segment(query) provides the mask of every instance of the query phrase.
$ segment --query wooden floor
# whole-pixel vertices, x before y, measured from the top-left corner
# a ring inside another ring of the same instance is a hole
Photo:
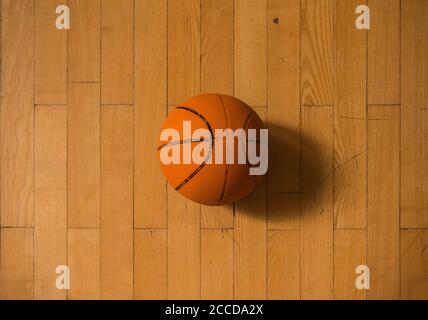
[[[1,247],[0,258],[0,299],[213,299],[428,299],[428,0],[367,0],[370,11],[370,31],[355,29],[356,6],[367,1],[352,0],[1,0],[1,20],[0,205]],[[161,124],[169,108],[200,92],[215,92],[233,95],[247,102],[264,118],[270,130],[270,173],[254,194],[233,206],[213,208],[193,204],[168,187],[160,171],[155,148]],[[71,30],[56,30],[56,6],[67,3],[71,11]],[[56,266],[70,266],[71,290],[56,290]],[[357,265],[368,265],[370,272],[370,290],[358,290],[355,286]]]

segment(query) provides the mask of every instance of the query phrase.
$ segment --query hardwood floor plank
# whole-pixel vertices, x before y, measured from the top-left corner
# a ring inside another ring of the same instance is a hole
[[[368,104],[373,105],[387,104],[394,105],[398,105],[401,103],[400,98],[400,58],[401,54],[400,49],[400,0],[368,0],[368,6],[370,9],[370,30],[367,34],[368,38]]]
[[[134,44],[134,36],[133,32],[134,24],[133,18],[134,0],[101,0],[101,98],[101,104],[133,104],[133,88],[134,82],[133,67],[133,62],[134,56],[133,52]]]
[[[203,0],[201,3],[201,92],[208,93],[218,93],[222,94],[233,95],[234,87],[233,81],[234,61],[233,41],[234,19],[234,5],[233,1],[225,0]]]
[[[174,0],[168,2],[168,105],[177,105],[189,98],[199,93],[201,88],[200,79],[201,74],[200,57],[200,12],[201,0]]]
[[[366,293],[365,289],[358,289],[356,286],[356,280],[359,274],[356,273],[356,268],[361,265],[366,265],[366,230],[360,229],[345,230],[334,230],[334,299],[341,300],[364,300],[366,297]]]
[[[167,229],[146,229],[144,230],[134,230],[134,242],[135,246],[134,251],[134,298],[143,300],[148,299],[167,299]]]
[[[68,263],[70,270],[70,289],[67,294],[68,299],[73,300],[96,300],[100,298],[100,229],[91,229],[87,228],[81,229],[76,229],[68,228]]]
[[[34,295],[34,290],[33,286],[34,282],[33,259],[34,251],[33,228],[2,228],[0,231],[1,237],[0,241],[1,247],[0,292],[0,300],[26,300],[33,299]]]
[[[103,106],[101,113],[101,243],[100,247],[101,257],[101,299],[133,299],[133,243],[134,239],[133,230],[133,122],[133,106],[118,106]]]
[[[402,2],[401,13],[402,20],[401,24],[401,52],[402,56],[401,75],[401,91],[402,95],[401,118],[401,218],[401,228],[428,228],[428,186],[427,182],[428,168],[428,142],[426,138],[428,134],[428,95],[426,90],[428,83],[428,2],[418,0],[411,0]]]
[[[61,265],[67,265],[67,144],[67,110],[65,106],[37,106],[35,112],[35,209],[34,248],[34,283],[35,299],[66,299],[66,290],[59,290],[56,286],[57,273],[56,268]]]
[[[270,146],[268,184],[268,221],[269,229],[298,229],[300,226],[299,215],[300,167],[300,1],[294,0],[268,0],[268,94],[267,125],[269,129]],[[284,193],[297,193],[292,195]]]
[[[428,230],[424,229],[409,229],[407,230],[401,230],[401,298],[406,299],[417,300],[428,299],[428,249]]]
[[[100,82],[100,8],[101,0],[68,0],[68,4],[70,9],[71,19],[71,27],[69,31],[68,48],[68,80],[71,82]]]
[[[34,6],[34,0],[3,0],[2,4],[1,65],[1,90],[0,137],[1,168],[0,187],[1,192],[0,203],[1,225],[11,227],[33,227],[33,196],[34,152],[33,148],[34,130]],[[19,52],[19,59],[16,58]]]
[[[235,7],[234,38],[234,88],[235,97],[242,100],[250,106],[267,106],[267,6],[267,0],[236,0],[234,3]]]
[[[233,299],[233,263],[234,259],[233,254],[233,230],[221,229],[207,229],[201,231],[201,299],[208,300],[214,300],[218,299],[222,300],[227,299]]]
[[[302,134],[305,138],[302,142],[302,170],[301,183],[302,189],[301,202],[301,299],[333,299],[333,293],[333,175],[333,107],[302,107]],[[308,167],[314,157],[314,169]]]
[[[333,20],[334,4],[333,0],[301,0],[301,104],[309,106],[329,106],[333,105]]]
[[[335,74],[334,137],[334,222],[335,228],[365,228],[366,221],[366,118],[366,31],[356,29],[355,24],[355,8],[359,5],[359,0],[335,0]]]
[[[300,299],[300,231],[268,231],[268,276],[267,283],[268,299],[283,300],[294,299],[292,300]]]
[[[370,106],[368,113],[368,182],[367,199],[368,203],[367,222],[367,262],[370,269],[371,282],[370,289],[367,293],[368,299],[400,299],[400,294],[399,227],[399,150],[400,110],[399,106]]]
[[[234,299],[266,299],[266,276],[267,268],[266,259],[267,255],[266,206],[266,182],[264,179],[254,192],[247,197],[236,204],[235,211],[234,246]]]
[[[67,4],[67,1],[57,0],[36,0],[35,3],[35,95],[35,104],[67,104],[67,34],[68,30],[58,30],[55,23],[59,14],[56,13],[56,8],[61,5]]]
[[[94,228],[100,226],[100,115],[99,84],[89,83],[69,83],[69,90],[68,123],[68,225],[70,228],[83,227],[89,227]]]
[[[200,247],[201,243],[200,214],[200,205],[184,198],[179,193],[168,185],[168,299],[193,299],[200,299],[201,295],[201,287],[200,283],[201,277],[201,262]]]
[[[167,221],[167,197],[166,182],[160,169],[158,156],[156,151],[159,131],[167,113],[167,1],[135,0],[135,67],[134,72],[135,84],[134,145],[134,190],[135,194],[134,201],[134,226],[140,228],[165,228]],[[156,28],[151,27],[156,24]]]

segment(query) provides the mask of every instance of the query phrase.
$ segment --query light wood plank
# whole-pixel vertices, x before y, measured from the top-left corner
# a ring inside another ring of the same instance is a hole
[[[352,230],[334,230],[334,298],[340,300],[361,300],[366,298],[366,291],[363,289],[358,289],[356,286],[356,280],[359,274],[356,274],[356,268],[360,265],[366,265],[366,230],[361,229],[361,230],[354,229]]]
[[[199,93],[200,89],[200,12],[201,0],[176,0],[168,2],[168,105],[176,105],[193,96]]]
[[[270,144],[268,188],[268,219],[269,229],[298,229],[300,224],[299,213],[299,194],[284,194],[288,193],[298,193],[300,189],[300,1],[294,0],[269,0],[268,5],[268,84],[268,123]]]
[[[34,0],[17,1],[11,0],[6,0],[1,3],[2,7],[1,62],[1,98],[0,131],[1,174],[0,181],[0,210],[2,226],[17,227],[28,227],[33,226],[33,175],[34,165],[33,160],[34,152],[33,148],[34,128],[34,32],[33,28],[34,22]]]
[[[145,230],[134,230],[134,242],[135,246],[134,253],[134,299],[167,299],[167,229],[147,229]]]
[[[370,30],[368,34],[368,104],[374,105],[385,104],[400,104],[400,7],[400,0],[368,0],[368,6],[370,9]]]
[[[22,300],[33,299],[34,293],[33,282],[34,284],[33,263],[33,257],[34,253],[33,246],[33,228],[4,228],[0,230],[1,237],[0,241],[1,247],[0,251],[1,255],[0,284],[0,300]]]
[[[35,104],[67,104],[67,30],[58,30],[56,27],[56,20],[59,15],[56,12],[56,8],[61,5],[67,5],[67,1],[59,0],[35,0],[35,85]]]
[[[336,0],[335,27],[335,81],[334,136],[334,223],[336,228],[364,228],[366,223],[366,31],[356,29],[355,24],[356,15],[354,10],[359,4],[359,0]]]
[[[35,113],[35,222],[34,255],[35,299],[66,299],[66,291],[57,289],[56,284],[56,268],[61,265],[67,265],[67,135],[67,111],[65,106],[37,106]]]
[[[203,0],[201,3],[201,92],[233,95],[233,46],[234,10],[234,5],[233,1],[225,0]]]
[[[101,299],[133,299],[133,294],[133,165],[133,108],[129,106],[103,106],[101,114],[101,247]]]
[[[100,82],[100,0],[68,0],[68,4],[70,9],[70,26],[68,44],[68,68],[69,74],[68,78],[70,82]]]
[[[424,229],[419,229],[409,230],[401,230],[401,299],[423,299],[428,300],[428,230]]]
[[[99,227],[100,223],[100,115],[99,84],[88,83],[86,84],[78,84],[70,83],[69,88],[68,127],[68,225],[70,228],[81,227]]]
[[[264,179],[254,192],[247,197],[236,204],[235,210],[234,247],[234,295],[235,299],[266,299],[266,274],[267,270],[266,261],[267,250],[266,235],[266,182]]]
[[[285,299],[291,299],[295,300],[300,298],[300,231],[268,231],[268,277],[267,281],[268,299],[274,299],[278,300]]]
[[[428,94],[426,89],[428,84],[428,2],[416,0],[402,1],[401,13],[402,11],[401,50],[402,57],[401,76],[402,104],[401,115],[401,227],[408,228],[428,228],[428,186],[427,182],[428,170],[428,117]]]
[[[135,227],[143,228],[165,228],[167,221],[167,200],[166,182],[160,169],[158,157],[156,150],[159,131],[167,113],[167,23],[167,1],[136,0],[135,6],[135,93],[134,138],[134,193],[139,196],[134,197],[134,221]],[[151,27],[156,24],[156,28]]]
[[[200,205],[186,199],[168,185],[168,299],[199,299],[201,287],[200,284],[200,224]]]
[[[302,169],[301,184],[302,188],[301,201],[301,294],[302,299],[333,299],[333,179],[332,175],[333,169],[333,112],[332,107],[302,107],[302,135],[306,137],[302,142]],[[316,169],[306,170],[306,166],[315,158]]]
[[[301,3],[301,92],[301,101],[302,105],[308,105],[328,106],[333,105],[333,19],[334,4],[333,0],[302,0]]]
[[[367,222],[367,260],[371,278],[370,289],[367,293],[368,299],[400,299],[399,224],[399,130],[400,126],[399,111],[399,106],[370,106],[368,117],[368,189],[367,199],[368,203]]]
[[[201,231],[201,299],[209,300],[222,299],[233,299],[233,230],[221,229],[214,229],[210,230],[206,229]]]
[[[233,81],[234,63],[233,39],[234,21],[234,5],[233,1],[225,0],[205,0],[201,2],[201,92],[233,95],[234,89]],[[233,205],[219,207],[201,206],[201,228],[233,228]]]
[[[70,229],[68,231],[68,262],[70,273],[70,289],[67,295],[68,299],[73,300],[95,300],[100,298],[100,229]]]
[[[134,35],[133,30],[134,25],[133,16],[134,0],[102,0],[101,5],[101,104],[133,104],[133,61],[134,57],[133,52],[134,45],[133,40]]]
[[[252,106],[267,106],[267,6],[267,0],[237,0],[234,2],[235,8],[234,45],[235,59],[234,57],[235,96]]]

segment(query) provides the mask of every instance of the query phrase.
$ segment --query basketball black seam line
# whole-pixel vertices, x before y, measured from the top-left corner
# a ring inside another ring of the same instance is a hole
[[[179,190],[186,184],[205,166],[206,162],[210,157],[212,152],[212,147],[214,143],[214,139],[212,139],[212,142],[210,150],[208,153],[207,157],[203,163],[189,176],[178,185],[175,189],[177,191]],[[177,106],[176,109],[181,109],[192,113],[199,117],[206,125],[212,137],[214,138],[214,135],[213,130],[208,120],[201,114],[195,110],[192,109],[187,107],[181,106]]]
[[[219,205],[223,199],[224,195],[228,180],[229,170],[229,165],[226,161],[225,175],[224,179],[223,184],[218,202]],[[221,102],[225,117],[226,127],[226,129],[229,125],[227,110],[226,110],[224,102],[221,95],[217,94]]]
[[[157,150],[160,151],[160,150],[171,146],[183,144],[198,142],[210,142],[216,139],[207,139],[201,138],[195,140],[191,139],[181,140],[169,142],[159,146]]]

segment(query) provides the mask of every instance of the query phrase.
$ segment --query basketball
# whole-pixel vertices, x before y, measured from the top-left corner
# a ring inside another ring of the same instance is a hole
[[[188,199],[204,205],[216,206],[229,204],[241,199],[254,190],[266,172],[267,168],[267,163],[261,168],[263,160],[261,156],[267,154],[267,132],[261,119],[253,109],[238,99],[228,95],[212,94],[202,94],[189,99],[173,109],[162,126],[158,146],[158,151],[161,168],[171,187]]]

